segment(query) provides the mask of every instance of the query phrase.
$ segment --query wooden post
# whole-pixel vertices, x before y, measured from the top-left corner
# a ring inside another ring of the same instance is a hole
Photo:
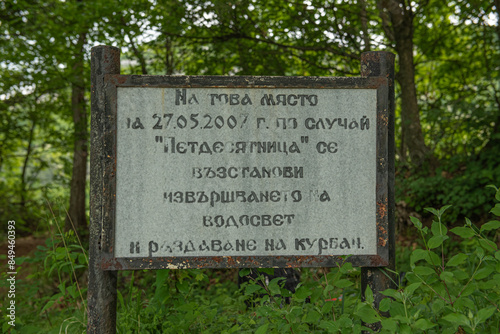
[[[394,54],[387,52],[366,52],[361,55],[361,76],[368,77],[386,77],[388,80],[389,91],[388,104],[389,109],[388,112],[388,171],[387,188],[388,186],[387,210],[389,225],[387,233],[389,246],[389,264],[386,268],[368,267],[361,268],[361,285],[363,300],[365,297],[365,292],[368,285],[373,292],[374,298],[374,307],[378,310],[380,301],[385,297],[380,291],[397,287],[394,283],[395,277],[390,272],[385,269],[395,270],[395,247],[394,192],[394,177],[395,173],[394,156],[395,152],[394,133],[394,113],[395,109],[394,80]],[[379,331],[381,328],[381,323],[363,324],[374,331]]]
[[[105,110],[105,103],[104,74],[120,74],[120,49],[103,45],[92,48],[91,55],[91,139],[90,174],[90,189],[89,268],[88,303],[87,308],[88,320],[87,333],[116,333],[117,278],[117,271],[105,271],[101,269],[101,242],[103,218],[106,214],[103,203],[103,152],[102,127]]]

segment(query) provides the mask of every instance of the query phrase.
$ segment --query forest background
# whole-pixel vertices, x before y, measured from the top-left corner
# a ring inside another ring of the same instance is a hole
[[[44,240],[56,234],[77,232],[84,250],[88,245],[90,94],[90,49],[97,45],[111,45],[121,48],[122,74],[185,75],[359,76],[361,53],[367,51],[389,51],[396,54],[396,192],[398,233],[406,240],[414,239],[409,228],[409,215],[426,219],[424,208],[452,205],[443,221],[452,225],[462,223],[466,216],[480,223],[486,221],[495,191],[485,186],[500,183],[500,0],[443,1],[439,0],[333,0],[204,1],[200,0],[168,1],[115,0],[103,1],[9,0],[0,2],[0,216],[3,223],[15,219],[17,238],[34,237]],[[6,227],[0,233],[6,236]]]

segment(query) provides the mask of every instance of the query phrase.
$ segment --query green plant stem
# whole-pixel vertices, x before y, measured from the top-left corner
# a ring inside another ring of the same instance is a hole
[[[447,300],[434,290],[430,285],[425,282],[426,281],[422,279],[419,275],[415,274],[415,276],[419,278],[425,286],[426,286],[432,291],[441,299],[446,302],[449,303],[449,301]]]
[[[479,263],[476,268],[473,274],[469,280],[458,294],[456,300],[460,298],[460,297],[463,292],[474,278],[483,260],[483,258],[481,258]]]
[[[65,240],[64,235],[61,230],[51,206],[49,203],[49,208],[54,218],[54,220],[59,232],[61,235],[61,239],[65,248],[67,257],[72,269],[72,271],[79,294],[82,301],[82,305],[85,305],[85,303],[82,292],[77,279],[75,270],[69,252],[69,250],[66,244]],[[84,308],[84,312],[86,312],[86,308]]]

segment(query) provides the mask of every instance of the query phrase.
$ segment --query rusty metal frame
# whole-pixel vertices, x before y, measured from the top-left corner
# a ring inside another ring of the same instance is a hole
[[[97,131],[101,133],[101,142],[95,152],[100,154],[100,165],[95,169],[103,183],[102,190],[102,206],[90,210],[101,210],[102,221],[100,238],[101,260],[100,266],[104,270],[176,269],[195,268],[287,267],[333,267],[338,263],[346,260],[359,267],[384,267],[390,263],[389,213],[390,209],[389,197],[391,184],[389,167],[390,161],[389,143],[390,139],[389,88],[387,78],[383,77],[262,77],[244,76],[234,77],[212,76],[151,76],[104,74],[105,99],[104,115],[100,118]],[[376,210],[377,255],[339,256],[320,255],[316,256],[227,256],[187,257],[144,257],[118,258],[114,256],[114,245],[116,178],[117,118],[117,87],[206,88],[296,88],[329,89],[377,89],[376,153],[376,206],[372,209]]]

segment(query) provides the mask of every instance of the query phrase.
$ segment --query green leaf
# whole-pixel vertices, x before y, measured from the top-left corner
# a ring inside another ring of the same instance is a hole
[[[382,312],[387,312],[390,308],[392,301],[393,300],[389,298],[385,298],[381,300],[379,306],[379,310]]]
[[[255,332],[255,334],[263,334],[267,333],[267,330],[269,326],[269,323],[267,323],[263,325],[258,328]]]
[[[495,258],[500,261],[500,251],[497,251],[495,254]]]
[[[463,263],[468,257],[467,255],[463,253],[461,253],[454,255],[446,264],[446,266],[457,266]]]
[[[258,273],[259,272],[264,273],[271,276],[274,275],[274,268],[257,268]]]
[[[339,324],[337,322],[331,321],[321,320],[319,326],[321,328],[326,330],[331,333],[333,333],[338,332],[339,328]]]
[[[440,209],[439,210],[438,214],[440,218],[444,213],[445,211],[451,207],[453,206],[451,205],[446,205],[444,206]]]
[[[416,282],[418,283],[413,283],[407,286],[404,290],[404,292],[406,296],[410,296],[413,295],[414,291],[420,287],[421,283],[422,282]]]
[[[242,268],[244,269],[240,269],[239,272],[239,276],[242,277],[246,276],[250,274],[251,270],[250,268]]]
[[[410,265],[413,269],[415,263],[419,261],[420,260],[424,259],[429,256],[428,255],[427,251],[422,249],[417,249],[413,251],[410,257]]]
[[[370,305],[373,304],[374,300],[373,292],[370,287],[371,286],[367,286],[366,290],[365,291],[365,298],[366,302],[370,304]]]
[[[433,208],[424,208],[424,210],[425,210],[432,213],[433,215],[438,216],[439,216],[439,214],[438,210],[437,210]]]
[[[251,295],[257,292],[258,291],[263,290],[263,289],[260,285],[256,284],[248,284],[245,289],[245,295]]]
[[[448,230],[447,229],[442,223],[437,222],[433,222],[431,227],[431,231],[433,234],[434,235],[446,235]]]
[[[365,304],[358,304],[361,305],[356,312],[356,316],[357,314],[361,319],[363,321],[366,323],[375,323],[379,321],[380,321],[379,316],[376,312],[376,311],[372,309],[369,305]]]
[[[475,233],[471,228],[467,227],[457,227],[450,230],[450,231],[459,236],[463,238],[469,238],[474,236],[475,234]]]
[[[498,229],[500,226],[500,221],[496,220],[494,221],[490,221],[482,225],[480,230],[482,231],[480,232],[487,231],[495,229]]]
[[[491,308],[486,308],[480,309],[477,313],[475,318],[476,318],[478,323],[481,323],[485,321],[495,313],[496,309],[495,307],[489,307]]]
[[[296,291],[294,295],[296,298],[300,299],[304,299],[310,296],[311,294],[310,289],[309,289],[304,286],[300,286]]]
[[[423,331],[427,330],[437,325],[435,324],[434,324],[430,321],[428,319],[422,318],[418,320],[417,320],[414,325],[417,328]]]
[[[353,283],[351,280],[345,279],[341,279],[336,281],[334,283],[335,287],[342,288],[348,287],[354,284]]]
[[[400,292],[396,290],[392,289],[387,289],[381,292],[385,296],[393,298],[399,301],[402,301],[402,297]]]
[[[397,323],[394,319],[388,318],[384,319],[382,319],[381,322],[382,328],[392,332],[396,332],[397,330]]]
[[[437,248],[437,247],[441,246],[443,242],[449,238],[448,236],[444,235],[435,235],[429,239],[428,244],[429,249]]]
[[[414,268],[413,272],[418,275],[425,276],[430,275],[435,273],[435,272],[432,268],[423,266],[418,266]]]
[[[489,240],[485,239],[479,239],[479,244],[486,250],[492,252],[497,250],[497,245],[493,242]]]
[[[273,279],[272,279],[268,286],[269,291],[274,295],[279,295],[281,291],[280,286],[279,287],[280,282],[286,280],[286,278],[282,277],[278,277]]]
[[[465,315],[458,313],[451,313],[444,316],[443,319],[452,323],[453,323],[470,327],[470,321]]]
[[[494,208],[491,209],[490,212],[497,216],[500,216],[500,203],[497,203]]]
[[[310,310],[307,314],[304,321],[310,323],[314,323],[318,322],[321,318],[321,314],[315,310]]]
[[[453,273],[448,271],[445,271],[440,274],[440,279],[446,282],[447,283],[452,283],[456,281]]]
[[[486,267],[479,269],[474,276],[474,277],[476,280],[480,280],[485,278],[495,271],[495,268],[492,266],[486,266]]]
[[[348,315],[344,314],[337,320],[338,324],[339,322],[340,328],[351,328],[353,324],[352,319],[349,318]]]
[[[431,309],[432,311],[433,312],[437,314],[437,313],[441,312],[444,306],[444,301],[440,299],[436,299],[432,305]]]
[[[418,218],[411,216],[410,217],[411,222],[415,225],[416,228],[417,226],[417,229],[421,229],[422,228],[422,224],[420,220]]]
[[[44,306],[40,312],[41,313],[42,313],[47,309],[51,307],[55,302],[55,300],[49,300],[45,306]]]

